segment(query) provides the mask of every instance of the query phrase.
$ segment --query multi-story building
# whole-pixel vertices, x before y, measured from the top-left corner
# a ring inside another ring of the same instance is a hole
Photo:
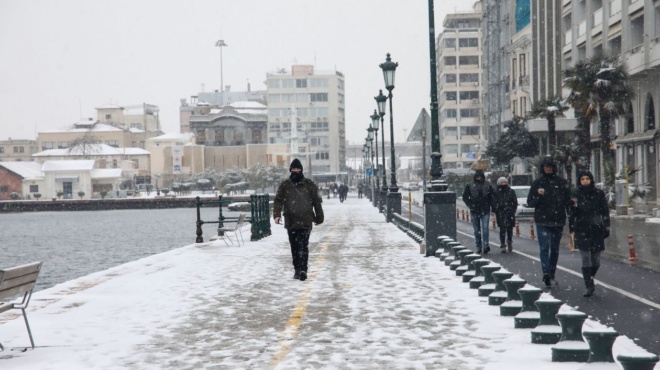
[[[33,140],[12,140],[10,137],[9,140],[0,141],[0,161],[31,161],[31,156],[38,151],[37,141]]]
[[[238,102],[254,102],[266,105],[266,91],[251,91],[248,84],[248,91],[243,92],[235,91],[228,91],[200,92],[196,95],[190,96],[190,103],[184,98],[180,100],[181,104],[180,109],[180,132],[183,133],[191,132],[191,117],[194,115],[202,115],[207,114],[213,107],[217,108],[231,105]]]
[[[443,21],[444,31],[437,37],[437,48],[439,112],[442,160],[443,168],[447,170],[469,168],[478,156],[479,151],[486,149],[486,131],[481,112],[482,106],[481,59],[482,55],[481,40],[482,35],[481,24],[482,13],[481,2],[475,2],[473,11],[448,14]]]
[[[615,124],[616,167],[619,171],[626,166],[639,169],[630,180],[631,183],[648,184],[652,191],[644,198],[652,206],[658,202],[658,139],[657,130],[659,123],[654,102],[660,98],[660,7],[657,1],[643,0],[561,0],[561,23],[563,28],[562,61],[564,69],[572,67],[576,62],[603,53],[619,55],[625,64],[630,75],[630,82],[636,94],[625,116]],[[592,153],[592,168],[598,178],[602,176],[600,152],[595,149]],[[599,122],[592,122],[591,129],[592,140],[598,140],[599,130]]]
[[[286,144],[284,151],[270,154],[276,157],[285,157],[287,161],[293,156],[303,157],[303,163],[310,163],[313,174],[345,172],[346,153],[345,126],[344,75],[337,71],[316,71],[313,65],[292,65],[290,73],[283,70],[267,74],[268,128],[268,144]]]

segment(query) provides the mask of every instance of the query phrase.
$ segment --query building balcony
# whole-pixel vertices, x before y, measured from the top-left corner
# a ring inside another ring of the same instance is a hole
[[[529,132],[533,134],[546,134],[548,131],[548,124],[547,120],[543,119],[533,119],[526,122],[526,127]],[[556,132],[566,132],[575,131],[577,126],[577,119],[573,118],[558,118],[556,121]]]
[[[639,73],[645,70],[645,61],[644,63],[645,52],[643,44],[639,44],[630,50],[624,53],[626,62],[628,69],[629,74],[632,75]]]
[[[658,69],[660,68],[660,35],[650,41],[649,54],[649,68]]]

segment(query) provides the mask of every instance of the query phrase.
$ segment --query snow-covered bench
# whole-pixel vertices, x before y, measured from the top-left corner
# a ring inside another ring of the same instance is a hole
[[[28,305],[43,262],[34,262],[32,263],[1,270],[0,271],[0,314],[15,309],[20,309],[24,318],[33,350],[35,346],[25,311]],[[0,342],[0,351],[5,349]],[[11,301],[17,297],[20,297],[14,301]]]

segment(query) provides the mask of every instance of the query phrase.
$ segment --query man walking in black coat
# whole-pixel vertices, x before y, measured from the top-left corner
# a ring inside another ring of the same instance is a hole
[[[489,231],[488,226],[490,217],[491,207],[493,200],[493,188],[491,184],[485,180],[484,170],[475,170],[474,182],[466,185],[462,197],[465,204],[470,210],[470,215],[472,219],[477,252],[486,254],[490,251],[489,242]]]
[[[280,184],[275,197],[273,207],[273,216],[276,224],[280,224],[283,213],[291,249],[294,269],[294,279],[306,280],[308,268],[308,244],[313,224],[318,225],[324,222],[324,214],[322,208],[322,199],[315,183],[311,180],[304,177],[303,172],[303,166],[297,158],[290,163],[290,178]]]
[[[542,176],[532,183],[527,200],[528,205],[535,208],[534,219],[538,233],[538,241],[540,249],[540,257],[543,274],[543,282],[547,287],[551,287],[553,283],[556,284],[555,273],[558,260],[560,242],[567,215],[570,211],[571,204],[570,193],[570,188],[566,180],[557,175],[557,167],[550,156],[546,156],[541,165]]]

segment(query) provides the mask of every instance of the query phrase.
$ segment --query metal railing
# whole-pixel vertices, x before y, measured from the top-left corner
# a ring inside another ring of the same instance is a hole
[[[197,217],[196,224],[196,243],[201,243],[204,241],[202,227],[205,224],[218,224],[218,235],[221,236],[225,234],[221,230],[226,222],[237,222],[239,217],[227,217],[223,215],[223,206],[238,201],[236,198],[219,195],[217,199],[208,199],[202,200],[199,196],[195,198],[196,212]],[[251,223],[251,241],[259,240],[267,236],[271,235],[270,221],[269,194],[251,194],[248,202],[250,205],[250,217],[245,220]],[[201,213],[200,209],[203,207],[213,207],[218,206],[218,216],[217,220],[207,221],[201,219]]]

